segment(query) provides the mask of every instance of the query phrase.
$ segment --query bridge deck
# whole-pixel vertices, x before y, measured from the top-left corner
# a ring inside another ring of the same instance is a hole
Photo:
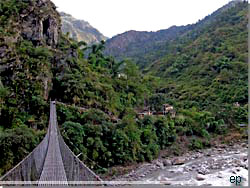
[[[47,182],[42,183],[44,182],[42,181],[64,181],[66,185],[67,179],[63,162],[59,145],[58,136],[56,113],[55,105],[53,103],[50,108],[50,123],[49,127],[50,131],[49,140],[49,144],[47,153],[41,176],[39,180],[39,185],[41,185],[45,183],[47,184]]]

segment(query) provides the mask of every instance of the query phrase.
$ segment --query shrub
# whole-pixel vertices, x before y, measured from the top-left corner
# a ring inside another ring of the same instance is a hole
[[[159,144],[161,149],[165,148],[165,147],[170,145],[173,141],[176,136],[176,130],[175,132],[174,122],[171,121],[164,117],[160,117],[155,121],[154,125],[156,129],[156,134],[158,138],[158,144]]]
[[[192,150],[204,149],[202,148],[204,147],[202,141],[198,138],[193,138],[191,141],[190,145],[189,143],[189,148]]]
[[[11,168],[19,162],[31,152],[39,142],[39,138],[41,138],[41,133],[37,136],[34,131],[34,130],[24,125],[20,125],[20,127],[18,127],[11,129],[7,129],[4,131],[0,132],[0,165],[1,167],[0,174],[5,172]]]

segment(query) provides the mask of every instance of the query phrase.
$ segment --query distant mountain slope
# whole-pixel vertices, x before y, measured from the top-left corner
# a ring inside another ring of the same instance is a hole
[[[144,73],[161,77],[163,85],[157,96],[167,103],[184,108],[195,108],[199,110],[207,110],[216,114],[220,118],[227,119],[225,123],[234,124],[235,122],[247,122],[247,109],[248,95],[247,72],[247,54],[248,50],[247,41],[247,25],[248,1],[232,1],[227,4],[195,24],[179,27],[174,27],[158,32],[142,32],[130,31],[116,36],[106,41],[106,53],[113,55],[120,59],[127,57],[135,61]],[[225,118],[228,114],[230,116]]]
[[[193,58],[196,58],[197,54],[202,52],[211,50],[211,54],[216,54],[221,55],[229,50],[230,46],[230,51],[235,50],[236,54],[236,47],[240,46],[237,54],[229,59],[237,58],[244,53],[244,57],[246,56],[247,44],[246,42],[247,38],[247,17],[246,13],[247,7],[247,1],[232,1],[197,23],[192,25],[191,29],[182,35],[178,36],[173,40],[165,43],[165,52],[163,56],[155,61],[148,62],[148,68],[146,68],[145,72],[155,72],[159,73],[160,68],[162,70],[164,69],[159,65],[163,65],[165,66],[170,65],[170,61],[166,62],[166,58],[170,55],[174,55],[173,60],[175,61],[178,57],[175,55],[181,56],[185,53],[193,53],[194,49],[195,49],[196,54],[193,54]],[[166,72],[161,76],[166,76],[169,74]],[[241,58],[242,62],[246,60],[245,58]],[[224,49],[220,46],[224,44]],[[208,54],[199,54],[205,56]],[[156,69],[151,69],[154,67]]]
[[[107,40],[105,46],[106,48],[105,53],[113,56],[119,60],[126,58],[130,58],[134,60],[140,67],[144,67],[147,61],[151,61],[155,59],[156,55],[158,58],[159,53],[163,50],[164,52],[164,45],[167,41],[172,40],[186,31],[190,29],[190,25],[186,26],[173,26],[168,29],[164,30],[160,30],[156,32],[137,31],[131,30],[113,37]],[[152,53],[157,50],[157,54]]]
[[[218,116],[223,116],[230,111],[229,123],[232,123],[231,119],[236,119],[247,122],[247,104],[248,100],[247,67],[248,50],[247,41],[248,34],[247,30],[248,16],[248,2],[244,1],[233,1],[223,8],[217,11],[200,22],[191,30],[183,35],[178,37],[174,40],[165,44],[166,51],[164,56],[148,64],[148,68],[144,69],[144,73],[156,75],[166,80],[165,87],[161,91],[167,99],[177,102],[187,108],[194,107],[216,112]]]
[[[202,28],[214,21],[215,17],[221,14],[226,11],[230,8],[234,6],[242,0],[236,0],[232,1],[219,9],[210,15],[206,16],[204,19],[200,20],[195,24],[191,24],[184,26],[173,26],[167,29],[160,30],[156,32],[150,32],[130,31],[117,35],[107,40],[105,45],[106,49],[105,52],[107,55],[111,55],[120,60],[127,58],[131,59],[136,62],[139,67],[143,68],[147,67],[147,64],[156,60],[164,56],[167,51],[166,45],[171,44],[171,40],[172,41],[181,36],[195,29],[198,32],[193,35],[197,35]],[[180,40],[180,45],[182,42]]]
[[[78,41],[84,41],[89,44],[92,43],[100,42],[102,40],[106,40],[107,38],[96,29],[93,27],[87,22],[83,20],[78,20],[73,17],[70,15],[63,12],[60,12],[62,23],[62,29],[63,33],[65,33],[69,32],[71,37]]]

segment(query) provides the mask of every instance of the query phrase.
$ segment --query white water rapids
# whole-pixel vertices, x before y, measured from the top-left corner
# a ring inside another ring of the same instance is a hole
[[[165,159],[159,159],[151,163],[146,163],[131,173],[126,175],[118,179],[122,180],[137,181],[158,181],[163,183],[167,185],[178,185],[197,186],[201,185],[222,186],[236,186],[236,180],[234,184],[230,182],[230,176],[238,177],[237,181],[238,181],[237,185],[248,186],[248,147],[247,143],[241,143],[231,146],[221,145],[221,146],[204,150],[197,152],[189,153],[181,157],[185,161],[184,164],[176,165],[171,164],[167,165],[163,165]],[[174,158],[169,158],[168,161],[173,161]]]

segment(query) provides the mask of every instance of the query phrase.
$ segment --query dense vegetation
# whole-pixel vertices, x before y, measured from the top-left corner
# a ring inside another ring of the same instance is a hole
[[[154,98],[161,85],[160,80],[152,76],[143,76],[139,71],[136,65],[129,61],[117,62],[111,57],[105,57],[102,52],[104,43],[90,47],[90,52],[86,60],[84,53],[88,48],[80,47],[85,43],[69,40],[70,45],[65,45],[66,40],[62,40],[59,46],[65,54],[75,48],[76,56],[72,58],[64,60],[70,62],[63,69],[65,74],[61,77],[61,72],[56,69],[54,75],[53,89],[51,92],[51,97],[68,104],[73,104],[69,106],[59,103],[58,110],[59,124],[62,125],[63,135],[67,143],[75,153],[82,153],[81,158],[89,165],[101,170],[114,165],[138,161],[151,160],[158,155],[160,149],[164,149],[176,140],[176,131],[181,134],[190,136],[194,135],[210,139],[210,133],[223,133],[224,129],[222,126],[224,123],[222,119],[217,119],[209,112],[200,112],[195,109],[185,110],[180,110],[176,118],[157,116],[147,116],[143,119],[137,118],[135,108],[142,107],[147,103],[153,108],[157,109],[162,109],[162,101]],[[118,74],[124,74],[120,78]],[[83,106],[85,110],[78,108]]]
[[[41,140],[45,134],[48,122],[49,100],[54,99],[60,102],[57,106],[58,120],[62,134],[66,142],[75,154],[83,153],[80,157],[87,165],[101,172],[114,165],[123,164],[154,159],[160,151],[174,143],[177,137],[185,135],[194,138],[189,148],[198,149],[209,145],[209,140],[214,133],[221,134],[226,132],[228,125],[241,122],[246,122],[246,93],[247,89],[246,80],[246,46],[245,42],[246,36],[244,15],[246,14],[245,4],[241,3],[235,7],[221,14],[221,28],[217,29],[215,23],[200,31],[201,34],[195,36],[192,32],[168,44],[169,53],[157,63],[152,64],[152,68],[146,71],[161,75],[166,80],[147,74],[142,74],[137,66],[130,60],[118,61],[112,57],[103,55],[104,42],[91,46],[86,46],[86,42],[76,42],[68,36],[61,33],[57,46],[54,48],[43,43],[39,44],[25,40],[22,36],[18,36],[19,32],[8,32],[17,28],[18,17],[21,11],[29,5],[26,1],[8,0],[0,3],[0,48],[5,54],[0,57],[0,169],[1,175],[11,168],[27,155]],[[161,110],[164,103],[172,104],[177,112],[176,117],[167,116],[147,116],[138,119],[136,109],[148,106],[153,110]],[[224,38],[218,37],[221,41],[219,47],[210,42],[219,34],[213,32],[223,33]],[[179,45],[179,51],[175,51],[175,45]],[[237,101],[241,106],[232,106]],[[18,35],[17,40],[8,40],[16,37]],[[235,26],[228,31],[229,26]],[[204,142],[198,138],[205,138]],[[228,39],[229,34],[233,35]],[[238,43],[234,43],[237,38]]]
[[[189,32],[173,41],[166,44],[167,52],[164,57],[152,63],[144,72],[159,75],[166,80],[160,94],[167,100],[171,100],[172,104],[184,108],[190,108],[194,107],[200,110],[206,110],[211,112],[219,119],[223,119],[226,124],[234,125],[238,123],[247,123],[247,104],[248,100],[247,67],[247,2],[241,2],[234,5],[230,6],[219,14],[218,13],[207,18]]]
[[[240,123],[247,123],[247,103],[248,99],[247,70],[247,1],[232,1],[195,24],[184,26],[175,30],[183,30],[182,33],[176,36],[171,36],[171,40],[167,41],[162,38],[160,33],[153,33],[158,36],[159,41],[149,36],[145,39],[145,34],[140,32],[136,33],[127,32],[117,36],[107,41],[107,52],[120,58],[126,57],[135,60],[136,64],[140,66],[144,74],[159,76],[164,79],[160,88],[154,96],[154,99],[163,103],[169,103],[178,108],[195,108],[199,111],[204,110],[212,112],[218,119],[223,119],[226,124],[234,125]],[[124,44],[124,48],[120,48],[118,41],[126,39],[135,39],[129,40]],[[163,31],[166,33],[171,32],[172,28]],[[143,44],[144,39],[147,41],[145,45]]]

